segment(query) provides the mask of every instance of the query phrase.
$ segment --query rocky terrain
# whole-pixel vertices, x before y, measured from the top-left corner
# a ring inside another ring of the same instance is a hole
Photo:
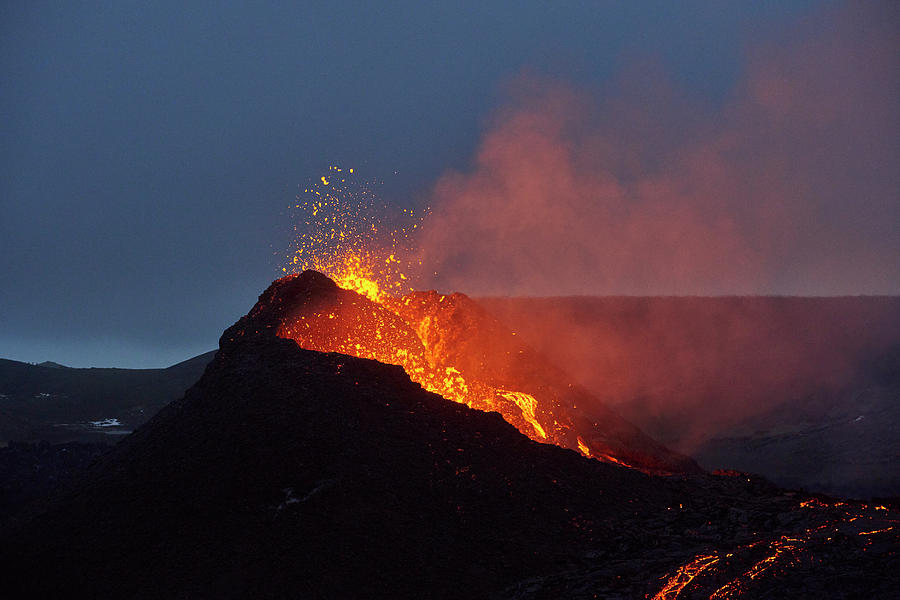
[[[10,442],[8,446],[0,448],[0,523],[29,504],[53,492],[73,479],[93,461],[111,448],[108,444],[96,443],[73,442],[53,445],[45,441],[36,443],[22,442]]]
[[[17,513],[0,532],[0,562],[6,570],[3,588],[8,597],[227,598],[339,597],[432,598],[657,598],[774,597],[889,598],[900,583],[898,507],[843,503],[781,490],[760,479],[739,473],[657,476],[581,456],[578,452],[530,440],[495,413],[477,411],[423,390],[401,368],[341,354],[309,351],[275,335],[272,324],[252,313],[222,335],[219,352],[198,383],[53,495]]]

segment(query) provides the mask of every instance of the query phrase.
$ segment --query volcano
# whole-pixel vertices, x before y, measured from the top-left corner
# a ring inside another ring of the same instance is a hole
[[[222,335],[218,352],[198,383],[94,463],[66,488],[14,518],[0,534],[0,562],[5,570],[2,587],[6,597],[227,598],[423,598],[644,598],[772,596],[886,597],[899,584],[897,514],[887,506],[871,506],[804,497],[743,474],[712,475],[696,472],[660,476],[584,456],[584,452],[532,440],[518,430],[535,426],[527,420],[514,427],[497,412],[477,410],[423,389],[402,367],[342,353],[302,349],[290,328],[315,331],[327,321],[342,324],[319,332],[330,343],[366,344],[366,335],[388,337],[402,349],[426,354],[433,339],[410,334],[408,322],[389,310],[391,328],[376,330],[343,314],[372,314],[373,306],[356,295],[347,295],[322,275],[308,273],[273,283],[250,312]],[[458,371],[478,369],[483,361],[475,357]]]
[[[288,276],[274,282],[245,319],[226,333],[230,339],[263,330],[293,340],[306,349],[347,354],[402,366],[411,377],[426,389],[479,410],[499,412],[513,426],[532,439],[580,451],[588,457],[630,466],[648,473],[695,473],[701,471],[692,459],[669,450],[614,413],[565,374],[525,344],[475,302],[463,294],[442,295],[436,292],[413,292],[399,298],[386,297],[377,302],[361,294],[341,288],[323,274],[308,270],[301,274]]]

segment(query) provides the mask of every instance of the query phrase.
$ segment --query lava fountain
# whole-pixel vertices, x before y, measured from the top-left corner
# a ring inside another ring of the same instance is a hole
[[[352,171],[331,167],[328,174],[298,197],[294,207],[304,214],[284,270],[287,274],[260,298],[261,311],[268,305],[279,307],[276,334],[312,351],[336,352],[401,366],[412,379],[427,390],[479,410],[498,412],[530,439],[576,450],[588,457],[656,473],[699,471],[694,462],[665,448],[614,413],[524,343],[473,300],[461,293],[441,294],[435,291],[413,291],[409,286],[402,257],[419,222],[410,210],[401,211],[405,224],[392,223],[389,211],[366,186],[354,182]]]

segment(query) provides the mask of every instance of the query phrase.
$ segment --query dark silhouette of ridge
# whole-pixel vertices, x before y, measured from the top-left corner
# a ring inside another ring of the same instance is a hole
[[[120,432],[128,432],[150,419],[160,408],[183,395],[184,391],[199,379],[215,352],[208,352],[163,369],[73,368],[45,362],[37,365],[0,358],[0,442],[21,441],[63,443],[76,441],[112,444],[122,436],[110,435],[110,428],[92,426],[91,422],[115,419],[122,425],[114,429]]]
[[[37,364],[37,366],[49,368],[70,368],[65,365],[60,364],[52,361],[46,361]]]
[[[26,591],[52,594],[73,589],[100,596],[137,597],[179,596],[276,597],[283,588],[298,596],[351,597],[368,590],[377,595],[412,595],[415,590],[433,589],[436,597],[472,596],[455,585],[468,580],[485,592],[557,561],[566,562],[585,535],[613,534],[612,526],[599,520],[588,531],[574,520],[587,510],[595,517],[638,513],[681,499],[674,490],[654,486],[647,475],[579,457],[572,451],[529,441],[495,413],[482,413],[423,391],[400,368],[342,355],[304,351],[291,341],[268,336],[243,336],[224,345],[197,385],[93,465],[85,476],[29,525],[28,542],[7,546],[2,561],[24,577],[52,557],[54,576],[16,582]]]

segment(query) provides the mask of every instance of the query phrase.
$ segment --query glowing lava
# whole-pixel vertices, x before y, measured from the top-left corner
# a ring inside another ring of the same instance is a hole
[[[720,560],[716,555],[699,555],[687,563],[679,567],[675,574],[669,577],[665,585],[657,594],[653,596],[653,600],[673,600],[677,598],[685,587],[689,585],[696,577],[714,565]]]
[[[283,320],[278,327],[277,336],[295,340],[303,348],[325,352],[338,352],[403,367],[411,379],[426,389],[444,397],[480,410],[501,412],[507,420],[535,439],[545,440],[548,436],[534,414],[538,401],[528,393],[504,389],[465,377],[458,368],[448,363],[432,348],[426,346],[414,328],[390,308],[396,305],[396,300],[375,302],[371,298],[340,286],[343,290],[321,291],[314,306],[309,306]],[[340,278],[334,282],[339,285]]]
[[[818,512],[819,524],[794,533],[767,540],[761,539],[734,549],[723,557],[716,554],[699,554],[668,576],[662,589],[654,596],[652,600],[676,600],[691,585],[690,597],[707,597],[711,600],[720,600],[753,595],[753,583],[767,578],[776,579],[787,570],[804,562],[811,563],[822,560],[817,555],[828,551],[836,535],[854,534],[867,538],[866,545],[871,545],[873,536],[888,544],[896,542],[896,535],[892,533],[895,521],[894,516],[878,513],[882,506],[870,507],[864,504],[855,505],[842,502],[826,502],[814,497],[800,502],[800,507]],[[740,573],[728,573],[727,563],[739,564],[748,559]],[[865,529],[878,524],[876,529]]]
[[[410,209],[401,210],[402,223],[391,223],[391,211],[365,184],[354,177],[353,170],[332,166],[320,182],[299,192],[292,208],[302,212],[301,223],[294,227],[296,234],[284,273],[297,273],[306,270],[314,270],[325,274],[343,288],[357,292],[376,302],[409,291],[398,254],[406,245],[410,232],[418,228],[418,220]]]
[[[532,425],[535,431],[541,438],[546,439],[547,435],[542,427],[535,418],[535,410],[537,403],[536,399],[532,396],[523,392],[519,392],[503,390],[497,390],[497,393],[503,397],[514,402],[522,410],[522,415],[528,423]]]
[[[298,194],[296,208],[304,212],[304,231],[296,240],[285,273],[312,270],[325,274],[341,288],[358,293],[379,306],[379,310],[351,300],[325,313],[312,312],[282,326],[277,335],[293,339],[306,349],[339,352],[402,366],[413,380],[425,389],[480,410],[499,410],[513,423],[523,420],[531,426],[526,433],[539,439],[547,439],[547,434],[535,417],[536,398],[524,392],[502,389],[479,382],[468,381],[453,364],[449,364],[424,343],[428,339],[429,319],[423,319],[414,327],[419,339],[409,335],[407,324],[397,316],[397,309],[411,304],[408,297],[398,299],[396,295],[409,290],[398,255],[412,230],[418,226],[411,210],[404,210],[403,215],[411,224],[388,224],[389,211],[367,187],[351,178],[352,169],[345,173],[340,167],[333,166],[320,182]],[[518,407],[519,415],[511,415],[504,408],[509,404]]]

